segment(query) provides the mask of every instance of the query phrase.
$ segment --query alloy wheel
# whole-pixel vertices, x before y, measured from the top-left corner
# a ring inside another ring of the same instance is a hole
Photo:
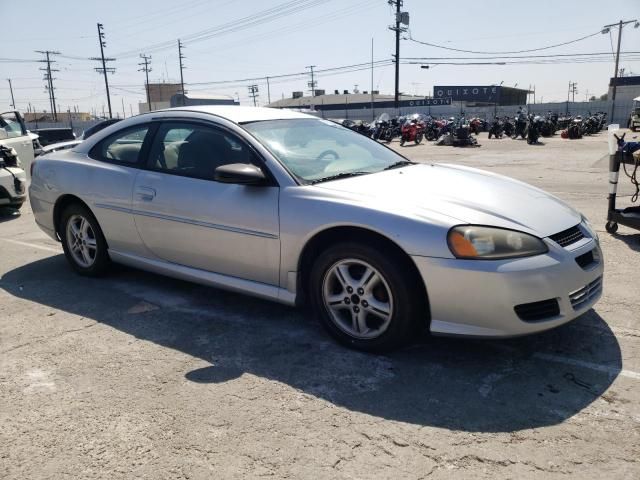
[[[67,223],[66,230],[66,238],[67,246],[75,262],[80,266],[84,268],[88,268],[92,266],[96,260],[97,250],[97,242],[94,230],[88,220],[81,215],[75,214],[70,217]]]
[[[388,328],[394,313],[393,297],[387,281],[381,273],[365,261],[354,259],[345,259],[337,262],[328,269],[323,280],[323,301],[333,323],[341,330],[353,337],[361,339],[371,339],[376,338],[383,334]]]

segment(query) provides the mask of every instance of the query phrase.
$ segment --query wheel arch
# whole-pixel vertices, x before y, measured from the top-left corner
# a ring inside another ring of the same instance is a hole
[[[316,258],[331,245],[346,241],[374,245],[383,252],[393,255],[405,264],[409,272],[419,284],[420,291],[424,293],[425,309],[427,313],[425,324],[427,328],[430,320],[430,309],[427,288],[411,256],[394,241],[388,237],[375,231],[363,227],[351,226],[334,226],[315,233],[305,244],[298,259],[297,292],[297,305],[306,304],[308,299],[310,272]]]
[[[62,214],[67,207],[72,204],[76,203],[84,207],[95,217],[89,205],[80,198],[75,195],[71,194],[64,194],[57,199],[54,205],[53,214],[53,223],[56,235],[61,240],[60,230],[61,226],[60,223],[62,219]]]

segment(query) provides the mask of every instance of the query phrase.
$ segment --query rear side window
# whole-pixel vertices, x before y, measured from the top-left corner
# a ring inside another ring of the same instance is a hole
[[[104,140],[94,147],[90,153],[91,157],[99,160],[130,165],[136,165],[140,160],[141,152],[150,127],[149,125],[142,125],[123,130],[112,135]]]

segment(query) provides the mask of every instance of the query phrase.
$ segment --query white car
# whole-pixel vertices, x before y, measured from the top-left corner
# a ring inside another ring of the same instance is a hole
[[[35,156],[34,151],[35,147],[33,143],[37,143],[37,136],[31,133],[27,130],[23,119],[19,112],[14,110],[0,113],[0,145],[15,149],[23,169],[28,172],[31,164]]]
[[[564,324],[591,309],[602,293],[603,262],[597,236],[580,213],[548,193],[518,181],[479,170],[454,165],[414,164],[389,148],[333,122],[286,110],[232,106],[201,106],[150,112],[112,125],[73,148],[36,159],[29,192],[35,220],[44,232],[61,241],[70,265],[81,275],[101,275],[113,261],[171,276],[246,293],[292,305],[309,302],[329,333],[344,344],[367,351],[387,350],[411,339],[416,329],[427,328],[435,334],[502,337],[534,333]]]
[[[15,149],[0,144],[0,208],[4,208],[8,207],[17,210],[21,208],[26,199],[27,194],[26,187],[26,175],[24,171],[21,167]]]

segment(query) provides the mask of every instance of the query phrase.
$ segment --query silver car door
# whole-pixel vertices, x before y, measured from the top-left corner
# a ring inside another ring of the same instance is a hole
[[[259,163],[256,154],[248,145],[229,132],[210,125],[180,121],[166,121],[159,126],[151,148],[147,165],[148,171],[139,171],[135,183],[132,205],[136,225],[146,247],[159,258],[173,263],[273,285],[278,285],[280,252],[278,208],[279,190],[278,185],[248,186],[215,182],[213,178],[215,168],[221,165],[235,163]]]

